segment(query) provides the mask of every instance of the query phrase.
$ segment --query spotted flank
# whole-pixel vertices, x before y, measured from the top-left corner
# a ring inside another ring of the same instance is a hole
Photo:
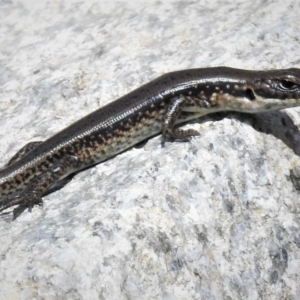
[[[70,174],[78,171],[112,157],[138,143],[152,136],[162,133],[162,146],[166,141],[181,140],[187,141],[191,137],[199,134],[193,130],[180,130],[175,125],[212,113],[222,111],[234,111],[248,113],[256,113],[300,106],[300,69],[293,68],[280,70],[258,71],[243,70],[224,67],[196,69],[179,71],[166,74],[146,84],[126,95],[88,115],[45,141],[32,142],[26,145],[17,153],[11,159],[0,171],[0,212],[13,207],[13,219],[17,218],[25,209],[31,210],[34,206],[42,204],[42,197],[58,182]]]

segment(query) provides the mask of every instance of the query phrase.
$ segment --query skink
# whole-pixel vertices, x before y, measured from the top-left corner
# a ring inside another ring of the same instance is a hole
[[[105,160],[158,133],[162,133],[162,146],[166,140],[186,140],[198,134],[195,130],[179,130],[176,125],[201,116],[215,112],[224,111],[235,111],[249,113],[256,113],[300,106],[300,69],[295,68],[278,70],[258,71],[243,70],[226,67],[194,69],[168,73],[146,84],[83,118],[44,142],[33,142],[26,145],[16,154],[0,172],[0,212],[16,205],[13,211],[13,219],[17,217],[27,208],[31,209],[34,205],[41,204],[42,196],[59,181],[70,174]]]

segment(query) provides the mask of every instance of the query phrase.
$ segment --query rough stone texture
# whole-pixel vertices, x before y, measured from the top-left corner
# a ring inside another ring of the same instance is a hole
[[[153,138],[141,147],[130,150],[106,162],[77,175],[63,189],[44,197],[44,209],[34,208],[33,213],[25,212],[16,222],[11,222],[11,214],[1,216],[0,269],[0,299],[299,299],[300,239],[299,196],[300,160],[299,109],[290,110],[260,115],[243,115],[235,113],[213,115],[186,125],[200,131],[201,135],[188,143],[169,143],[161,149],[159,137]],[[252,69],[299,67],[300,4],[297,0],[237,1],[118,1],[19,1],[1,0],[0,6],[0,161],[3,165],[17,150],[30,141],[45,139],[86,114],[160,75],[173,70],[221,65]]]

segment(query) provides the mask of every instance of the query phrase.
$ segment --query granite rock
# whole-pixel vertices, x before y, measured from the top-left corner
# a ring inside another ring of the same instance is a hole
[[[297,299],[300,292],[299,270],[300,266],[299,201],[300,159],[299,108],[255,115],[228,113],[209,115],[184,126],[200,131],[200,136],[186,143],[168,143],[162,149],[159,136],[114,158],[78,174],[63,188],[44,197],[44,208],[35,207],[32,213],[26,212],[15,221],[11,222],[11,213],[1,215],[0,272],[0,299]],[[1,0],[0,5],[0,161],[3,166],[17,150],[30,141],[44,140],[88,113],[162,74],[179,69],[224,65],[248,69],[263,69],[299,67],[299,1],[255,1],[131,1],[59,1]]]

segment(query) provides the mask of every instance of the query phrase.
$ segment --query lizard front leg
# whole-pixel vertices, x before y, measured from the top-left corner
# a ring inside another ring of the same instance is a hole
[[[182,140],[184,141],[190,138],[190,137],[199,135],[199,133],[195,130],[191,129],[185,130],[174,128],[175,124],[176,121],[182,110],[182,108],[188,100],[185,96],[181,95],[178,97],[172,98],[163,119],[162,138],[162,146],[164,146],[164,144],[167,138]]]

